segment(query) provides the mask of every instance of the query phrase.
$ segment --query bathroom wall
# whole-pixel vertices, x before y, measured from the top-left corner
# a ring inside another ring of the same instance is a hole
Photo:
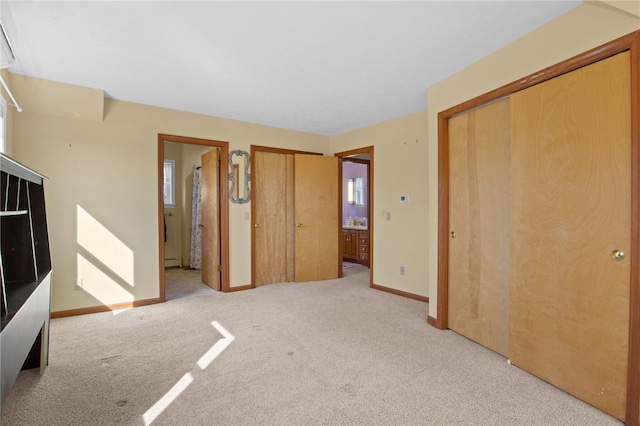
[[[343,206],[343,224],[347,224],[348,218],[366,218],[368,221],[368,193],[367,166],[366,164],[343,161],[343,173],[342,184],[343,198],[342,202]],[[364,205],[360,206],[353,204],[349,204],[347,200],[348,192],[347,184],[349,179],[361,178],[365,177],[364,198]]]

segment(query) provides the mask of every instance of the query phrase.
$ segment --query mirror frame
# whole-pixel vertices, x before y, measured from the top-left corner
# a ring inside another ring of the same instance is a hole
[[[251,198],[251,193],[249,184],[250,180],[249,168],[250,166],[250,156],[248,152],[240,150],[234,150],[229,152],[228,157],[229,167],[230,165],[229,178],[230,182],[229,189],[229,198],[231,202],[238,204],[244,204],[249,202]],[[244,168],[245,188],[245,197],[233,197],[237,182],[233,160],[234,155],[246,157]]]

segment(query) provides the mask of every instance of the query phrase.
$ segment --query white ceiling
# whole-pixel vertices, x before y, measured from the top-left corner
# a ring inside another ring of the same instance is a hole
[[[326,135],[332,135],[426,109],[428,87],[578,5],[582,1],[497,1],[331,2],[107,1],[2,1],[0,18],[8,33],[18,61],[8,69],[13,73],[101,89],[111,98]]]

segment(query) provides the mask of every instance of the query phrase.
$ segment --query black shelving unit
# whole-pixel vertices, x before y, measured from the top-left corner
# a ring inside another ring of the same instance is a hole
[[[48,362],[48,344],[50,309],[51,275],[52,270],[48,236],[43,181],[43,176],[0,153],[0,301],[1,313],[0,336],[0,367],[1,389],[0,399],[3,403],[20,370],[39,367],[42,374]]]

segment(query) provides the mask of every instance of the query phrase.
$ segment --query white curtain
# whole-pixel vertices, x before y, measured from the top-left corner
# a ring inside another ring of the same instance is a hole
[[[201,219],[201,171],[200,167],[194,168],[193,179],[193,188],[192,211],[191,241],[190,260],[190,268],[195,269],[201,269],[201,232],[202,228],[200,227]]]

